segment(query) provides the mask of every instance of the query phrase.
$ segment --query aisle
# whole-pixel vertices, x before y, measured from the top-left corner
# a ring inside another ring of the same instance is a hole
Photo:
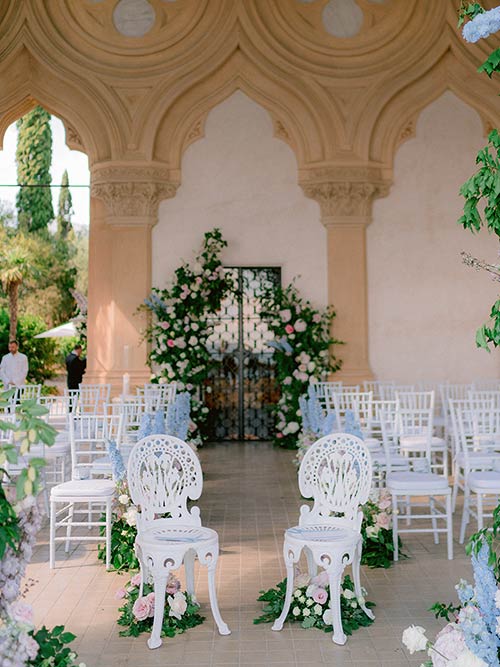
[[[380,667],[420,665],[423,657],[407,658],[400,643],[402,630],[413,622],[428,627],[430,637],[439,624],[433,625],[431,616],[426,610],[434,601],[453,601],[454,586],[460,577],[470,577],[470,569],[462,549],[456,544],[457,558],[451,564],[445,559],[445,545],[434,546],[429,534],[407,542],[412,558],[386,571],[363,569],[363,584],[368,590],[368,598],[377,603],[375,623],[372,627],[360,630],[342,647],[332,645],[331,636],[315,630],[304,630],[297,626],[287,627],[280,633],[273,633],[268,626],[254,626],[251,621],[259,612],[258,591],[274,584],[284,576],[281,553],[283,528],[296,522],[301,501],[298,491],[292,452],[277,450],[267,443],[219,444],[206,447],[200,453],[206,482],[200,504],[204,524],[218,530],[222,549],[219,571],[219,601],[222,614],[234,633],[228,637],[219,637],[209,612],[205,571],[198,572],[198,597],[208,618],[203,625],[173,639],[167,639],[159,650],[148,651],[145,637],[120,639],[116,623],[118,603],[113,594],[125,581],[124,575],[106,573],[101,563],[97,561],[95,545],[76,546],[69,559],[58,553],[58,570],[48,570],[47,528],[42,531],[28,575],[38,580],[27,596],[35,605],[37,624],[65,623],[78,637],[75,647],[86,667],[145,667],[158,665],[209,666],[270,665]]]

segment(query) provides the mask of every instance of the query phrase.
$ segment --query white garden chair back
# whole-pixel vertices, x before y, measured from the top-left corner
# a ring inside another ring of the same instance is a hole
[[[315,393],[320,403],[323,410],[327,411],[326,405],[327,401],[326,397],[328,392],[328,395],[332,395],[333,393],[342,391],[342,387],[343,385],[342,381],[338,381],[332,382],[323,381],[313,383]]]
[[[397,393],[404,392],[415,392],[415,385],[407,384],[403,384],[389,383],[382,386],[381,389],[381,400],[395,400]]]
[[[313,499],[313,506],[303,505],[300,510],[299,525],[286,530],[283,550],[287,574],[287,585],[284,606],[272,629],[276,631],[281,630],[289,612],[294,586],[294,568],[304,550],[307,556],[310,574],[315,575],[317,565],[324,568],[329,578],[331,607],[333,622],[333,642],[343,645],[346,641],[340,613],[340,595],[342,578],[345,567],[351,563],[356,596],[361,596],[360,575],[360,565],[362,546],[361,530],[362,513],[359,507],[367,501],[371,487],[372,469],[369,451],[363,441],[351,435],[343,433],[334,433],[321,438],[308,449],[301,463],[299,471],[299,488],[304,497]],[[362,610],[372,619],[374,615],[361,603]]]
[[[173,382],[174,383],[155,384],[151,383],[147,383],[136,391],[138,395],[144,398],[147,412],[153,412],[162,409],[165,411],[168,409],[168,405],[171,405],[175,398],[177,390],[177,383]]]
[[[373,416],[373,396],[372,392],[344,392],[340,393],[334,393],[332,397],[334,401],[330,402],[330,397],[327,393],[327,411],[335,410],[338,432],[343,432],[345,415],[347,410],[352,411],[362,430],[365,436],[371,436],[371,427]]]
[[[97,414],[103,414],[106,406],[110,403],[111,384],[82,384],[79,385],[78,394],[78,412],[81,414],[88,414],[92,415]]]
[[[69,429],[69,416],[73,406],[70,396],[66,395],[67,396],[42,396],[39,401],[41,405],[47,408],[49,412],[46,416],[46,422],[59,431]]]
[[[378,380],[371,381],[363,381],[363,392],[372,392],[374,400],[382,400],[383,392],[383,387],[394,383],[385,381]]]
[[[34,400],[39,401],[41,394],[41,384],[25,384],[16,388],[14,393],[10,400],[10,410],[15,411],[16,407],[21,401],[30,400]]]
[[[137,440],[137,435],[141,424],[142,418],[146,411],[146,405],[144,396],[137,396],[134,400],[126,401],[121,401],[117,403],[113,403],[111,407],[111,413],[115,415],[122,415],[123,419],[123,426],[122,447],[130,448]]]
[[[451,417],[457,444],[457,473],[456,488],[462,488],[464,495],[464,499],[460,535],[460,543],[464,542],[466,528],[472,514],[477,520],[477,529],[482,530],[484,518],[493,516],[492,511],[497,506],[500,495],[500,454],[489,449],[484,445],[479,449],[477,438],[473,438],[474,444],[471,450],[469,433],[472,424],[473,430],[477,417],[477,411],[464,401],[451,401]]]
[[[152,575],[155,592],[155,606],[153,628],[148,644],[151,649],[160,647],[165,598],[165,587],[170,572],[177,569],[184,563],[186,571],[187,592],[194,596],[194,559],[196,555],[202,565],[208,565],[209,593],[212,612],[220,633],[224,635],[231,633],[220,616],[215,589],[215,572],[219,550],[217,533],[201,525],[199,507],[187,508],[188,500],[197,500],[201,495],[203,483],[201,467],[197,455],[186,443],[175,437],[166,435],[152,435],[139,441],[133,448],[128,461],[128,480],[130,496],[133,502],[140,510],[137,516],[137,526],[136,551],[141,569],[141,596],[144,581]]]
[[[468,395],[469,399],[477,403],[482,402],[486,405],[488,405],[493,401],[494,408],[499,409],[500,407],[500,391],[493,391],[487,390],[481,391],[475,390],[471,390]]]
[[[106,454],[107,440],[114,439],[119,447],[123,422],[123,417],[110,415],[80,415],[70,414],[69,427],[71,449],[72,475],[73,480],[87,479],[95,474],[111,474],[111,465]]]
[[[478,379],[473,381],[472,386],[473,391],[500,391],[500,379],[490,378],[486,379]]]

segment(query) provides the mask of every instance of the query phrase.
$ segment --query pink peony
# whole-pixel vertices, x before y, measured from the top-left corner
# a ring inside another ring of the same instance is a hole
[[[26,603],[19,599],[10,606],[10,615],[14,621],[23,624],[33,626],[34,615],[32,606]]]
[[[328,594],[326,590],[322,588],[317,588],[314,592],[312,597],[315,602],[320,604],[323,605],[327,602]]]
[[[127,594],[127,591],[123,588],[121,588],[117,590],[115,594],[115,599],[119,600],[125,598]]]
[[[457,625],[449,622],[439,633],[436,637],[434,646],[436,650],[430,652],[432,660],[433,667],[447,667],[449,663],[459,657],[466,649],[463,633],[459,630]]]
[[[131,583],[132,585],[137,587],[140,586],[141,580],[141,572],[137,573],[131,578]]]
[[[136,600],[133,606],[133,613],[135,617],[139,622],[145,620],[150,617],[151,611],[151,600],[147,597],[141,597]]]
[[[170,347],[174,347],[175,345],[175,343],[173,339],[168,339],[167,342],[167,346]]]
[[[291,324],[287,324],[285,327],[285,332],[288,334],[292,334],[294,332],[294,328]]]
[[[377,514],[375,518],[376,519],[375,526],[376,527],[384,529],[389,529],[390,525],[390,518],[388,514],[384,512]]]
[[[378,504],[378,505],[381,510],[385,510],[389,508],[389,506],[390,508],[392,503],[390,499],[385,498],[381,500],[380,500]]]
[[[165,321],[166,322],[161,322],[159,325],[161,328],[165,330],[169,328],[170,327],[170,323]]]
[[[315,313],[312,318],[314,323],[320,323],[321,321],[321,314],[319,313]]]

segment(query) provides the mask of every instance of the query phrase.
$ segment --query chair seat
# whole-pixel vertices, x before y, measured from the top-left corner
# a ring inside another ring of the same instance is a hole
[[[400,436],[400,445],[402,449],[413,451],[426,451],[427,441],[426,436],[420,435],[412,435],[410,436]],[[431,437],[431,450],[439,450],[446,449],[446,443],[444,439],[436,436]]]
[[[471,467],[474,467],[479,465],[490,466],[497,462],[497,464],[500,460],[500,454],[497,452],[482,450],[484,451],[472,451],[468,453],[468,461]],[[460,465],[464,465],[465,461],[464,455],[461,451],[457,456],[457,463]]]
[[[374,465],[386,465],[387,461],[384,450],[381,447],[379,450],[375,451],[370,450],[370,454]],[[390,454],[390,465],[398,467],[409,467],[409,462],[408,458],[397,454]]]
[[[97,496],[101,497],[112,496],[115,491],[115,485],[113,480],[91,479],[85,480],[73,480],[54,486],[51,490],[51,497],[78,496],[82,497]]]
[[[355,546],[358,542],[360,538],[360,534],[352,529],[327,525],[308,525],[304,526],[297,526],[289,528],[285,531],[285,538],[289,538],[303,542],[314,542],[328,544],[337,544],[341,543],[346,546]]]
[[[399,492],[409,491],[430,490],[440,490],[444,491],[449,490],[449,487],[447,479],[439,475],[432,473],[406,472],[391,473],[387,477],[386,484],[389,491],[393,490]]]
[[[208,541],[213,541],[218,542],[218,534],[213,530],[202,526],[182,525],[177,525],[173,526],[153,526],[140,532],[137,537],[137,542],[142,546],[154,547],[172,545],[183,545],[199,543],[204,543]]]
[[[500,472],[492,471],[481,471],[469,474],[467,478],[469,487],[474,491],[476,489],[489,489],[500,492]]]

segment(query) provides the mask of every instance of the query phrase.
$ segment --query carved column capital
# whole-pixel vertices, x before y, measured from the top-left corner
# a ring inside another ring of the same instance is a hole
[[[106,218],[107,223],[114,226],[155,226],[158,216],[158,206],[161,201],[175,196],[179,183],[171,177],[171,171],[163,165],[131,165],[111,163],[101,163],[93,166],[91,173],[91,195],[101,200],[105,203],[108,214]]]
[[[301,174],[300,184],[306,196],[315,200],[320,204],[322,221],[325,226],[340,225],[368,225],[371,220],[372,203],[375,198],[386,196],[389,191],[390,183],[382,178],[381,169],[374,167],[326,167],[304,170]]]

